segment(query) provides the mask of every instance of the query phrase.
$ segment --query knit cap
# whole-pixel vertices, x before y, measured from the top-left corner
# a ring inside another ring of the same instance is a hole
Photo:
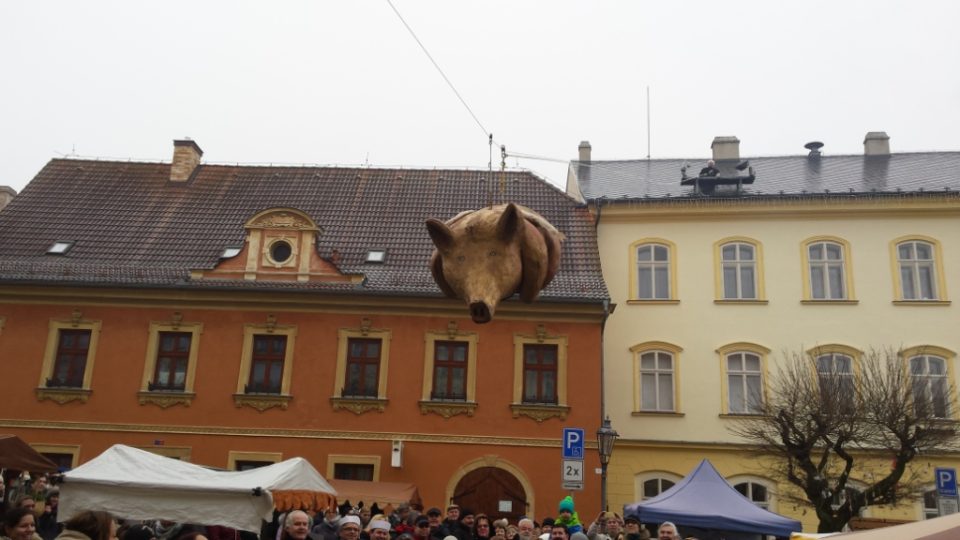
[[[559,503],[559,512],[564,512],[564,511],[572,513],[574,512],[574,504],[573,500],[571,496],[567,496]]]

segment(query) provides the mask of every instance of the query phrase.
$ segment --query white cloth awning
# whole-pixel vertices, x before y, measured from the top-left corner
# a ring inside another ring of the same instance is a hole
[[[180,522],[222,525],[238,529],[259,532],[261,519],[271,520],[274,506],[272,491],[299,491],[320,492],[335,497],[336,491],[304,458],[293,458],[268,466],[246,471],[218,471],[122,445],[115,445],[99,456],[65,474],[60,493],[59,518],[65,520],[84,510],[103,510],[126,519],[162,519]]]

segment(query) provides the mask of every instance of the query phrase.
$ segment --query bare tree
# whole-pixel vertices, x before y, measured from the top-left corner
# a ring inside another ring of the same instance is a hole
[[[772,464],[766,474],[797,487],[802,494],[793,497],[813,506],[819,521],[818,532],[837,532],[866,506],[893,504],[916,497],[922,490],[923,479],[906,466],[921,453],[953,449],[957,430],[950,418],[952,387],[945,376],[931,376],[925,356],[907,365],[896,351],[887,349],[863,354],[856,371],[852,369],[852,359],[830,355],[816,357],[800,354],[790,355],[768,382],[767,400],[758,400],[760,413],[739,419],[731,427],[731,432],[747,440]],[[867,487],[861,491],[851,488],[851,478]],[[782,498],[792,498],[788,492]]]

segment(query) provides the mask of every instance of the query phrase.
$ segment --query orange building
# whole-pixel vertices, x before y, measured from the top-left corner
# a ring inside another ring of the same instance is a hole
[[[4,399],[0,429],[16,434],[65,467],[77,466],[117,442],[216,467],[237,469],[302,455],[328,478],[414,483],[426,506],[454,501],[494,515],[555,515],[557,502],[568,493],[561,486],[561,430],[578,426],[591,435],[599,426],[601,399],[601,335],[609,304],[600,268],[593,221],[586,207],[529,173],[484,171],[200,165],[200,148],[192,141],[176,141],[173,164],[53,159],[0,214],[0,363]],[[504,301],[490,324],[473,324],[462,301],[444,298],[430,277],[428,262],[432,246],[423,223],[427,217],[447,219],[460,211],[511,200],[538,211],[566,235],[560,272],[535,304]],[[583,517],[599,511],[599,461],[588,441],[583,491],[574,494]]]

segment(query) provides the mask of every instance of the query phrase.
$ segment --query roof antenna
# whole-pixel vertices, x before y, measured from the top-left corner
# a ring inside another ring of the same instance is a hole
[[[492,182],[492,166],[493,144],[493,136],[491,132],[488,135],[489,158],[488,165],[487,192],[487,206],[492,207],[493,205]]]
[[[650,89],[649,84],[646,88],[647,94],[647,151],[646,158],[649,160],[651,157],[651,150],[650,152],[651,143],[650,138],[651,138],[650,115]]]

